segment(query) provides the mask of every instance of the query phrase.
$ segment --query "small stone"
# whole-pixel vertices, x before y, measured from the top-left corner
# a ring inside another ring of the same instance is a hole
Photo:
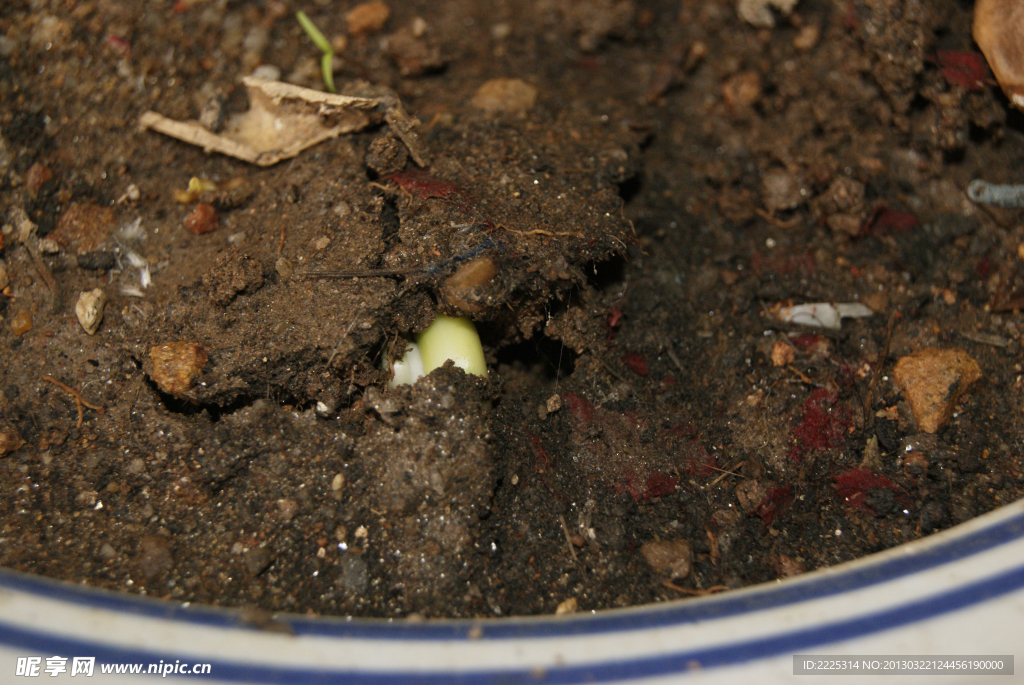
[[[791,13],[798,0],[737,0],[737,13],[740,18],[755,27],[760,28],[772,28],[777,24],[773,14],[772,7],[787,17]]]
[[[861,297],[861,302],[874,312],[879,314],[887,312],[889,301],[888,294],[884,291],[874,291]]]
[[[796,559],[784,554],[780,554],[774,561],[774,567],[780,578],[792,577],[804,573],[806,569],[804,564]]]
[[[347,553],[339,560],[340,572],[336,580],[336,586],[347,592],[356,595],[360,595],[366,592],[368,585],[368,573],[367,564],[359,554]]]
[[[803,188],[796,176],[782,169],[775,169],[767,172],[762,176],[761,183],[762,200],[768,212],[773,214],[777,211],[794,209],[805,202],[807,191]]]
[[[334,476],[331,485],[331,490],[335,492],[339,491],[343,488],[345,479],[343,473],[339,473]]]
[[[955,406],[964,396],[975,382],[981,378],[981,370],[977,363],[966,351],[959,349],[926,348],[898,360],[893,373],[894,382],[908,402],[918,426],[923,432],[936,433],[950,418]]]
[[[217,228],[219,221],[216,209],[210,203],[199,203],[184,220],[184,224],[187,230],[196,235],[202,235],[213,231]]]
[[[75,253],[95,251],[106,241],[114,226],[116,217],[113,209],[90,204],[71,204],[58,221],[57,228],[49,236],[62,246]]]
[[[762,95],[761,75],[756,71],[751,70],[737,74],[726,81],[722,87],[722,93],[725,104],[731,108],[747,108],[758,102]]]
[[[556,393],[547,399],[546,404],[547,413],[551,414],[556,412],[560,410],[562,406],[562,400],[560,395]]]
[[[50,238],[43,238],[39,241],[38,245],[40,253],[46,255],[54,255],[60,253],[60,245],[54,240]]]
[[[97,288],[91,291],[82,292],[75,307],[76,315],[81,325],[88,335],[93,335],[97,332],[103,317],[107,297],[102,289]]]
[[[37,198],[40,190],[45,183],[52,179],[53,175],[50,168],[36,161],[27,171],[25,177],[25,188],[29,195],[33,200]]]
[[[641,554],[653,570],[658,573],[668,575],[670,579],[678,579],[685,578],[690,572],[693,556],[692,548],[690,542],[684,539],[670,539],[647,542],[643,544],[640,549]]]
[[[16,313],[11,322],[11,327],[13,334],[20,336],[32,329],[32,316],[28,311],[23,310]]]
[[[16,450],[25,444],[24,440],[22,439],[18,430],[14,427],[8,424],[0,422],[0,458]]]
[[[247,573],[251,576],[256,576],[263,572],[273,561],[273,555],[266,547],[253,547],[244,553],[243,562],[246,568]]]
[[[771,359],[773,367],[783,367],[787,366],[793,362],[795,358],[795,348],[785,342],[777,341],[773,346],[771,353]]]
[[[518,78],[498,78],[487,81],[479,87],[470,102],[473,106],[484,111],[488,114],[510,114],[522,116],[535,105],[537,97],[537,88]]]
[[[117,557],[117,553],[114,547],[108,542],[104,542],[101,546],[99,550],[99,556],[103,559],[108,561],[112,560]]]
[[[10,280],[9,275],[7,269],[6,263],[0,260],[0,292],[6,288],[10,285]]]
[[[277,501],[278,517],[284,523],[290,522],[298,512],[299,506],[295,500],[289,499],[280,499]]]
[[[578,608],[578,600],[574,597],[570,597],[557,605],[555,613],[557,615],[563,615],[577,612]]]
[[[816,46],[820,38],[821,29],[819,25],[815,23],[809,23],[800,28],[797,34],[793,39],[792,43],[795,49],[804,52],[811,50]]]
[[[137,559],[142,577],[148,580],[153,578],[163,572],[171,570],[175,564],[170,548],[170,542],[166,537],[159,535],[145,535],[140,542],[140,551]]]
[[[358,4],[345,14],[349,33],[353,35],[367,35],[381,31],[390,15],[390,7],[380,0],[373,0]]]
[[[275,263],[275,269],[281,279],[286,280],[292,275],[294,268],[290,260],[281,256]]]
[[[189,342],[172,342],[150,348],[149,358],[152,368],[150,376],[162,391],[179,397],[187,392],[195,379],[200,375],[208,359],[206,352],[200,344]]]

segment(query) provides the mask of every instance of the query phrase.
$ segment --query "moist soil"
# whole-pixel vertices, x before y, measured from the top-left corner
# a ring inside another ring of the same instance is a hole
[[[0,207],[6,287],[0,300],[0,565],[9,569],[151,597],[273,612],[381,617],[476,617],[598,610],[721,592],[819,569],[921,538],[1012,501],[1021,494],[1021,306],[1024,302],[1020,211],[972,204],[963,189],[974,179],[1011,184],[1022,166],[1024,122],[998,89],[970,36],[972,6],[950,0],[802,0],[789,15],[761,6],[774,26],[749,24],[729,0],[395,0],[349,14],[355,2],[7,1],[0,10]],[[264,169],[137,127],[147,109],[181,121],[247,109],[240,78],[261,66],[298,85],[322,89],[319,52],[293,17],[304,10],[335,45],[335,80],[344,92],[388,89],[419,122],[420,165],[386,119]],[[447,364],[414,385],[388,389],[387,365],[439,313],[470,316],[480,332],[490,372],[483,380]],[[898,359],[932,348],[961,350],[978,363],[981,380],[950,389],[939,430],[926,433],[892,374]],[[861,302],[870,312],[831,329],[785,321],[786,304]],[[98,331],[88,335],[75,314],[80,294],[99,288],[108,299]],[[487,100],[475,96],[485,81],[520,79]],[[184,193],[192,177],[214,182],[206,190]]]

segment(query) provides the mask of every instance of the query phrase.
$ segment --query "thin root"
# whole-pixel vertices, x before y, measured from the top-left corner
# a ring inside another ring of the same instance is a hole
[[[541,229],[535,229],[527,231],[522,231],[506,228],[498,224],[497,228],[502,228],[508,232],[523,236],[538,235],[549,237],[570,237],[583,238],[583,236],[577,233],[571,232],[554,232]]]
[[[83,398],[79,392],[60,381],[48,375],[43,375],[42,380],[53,384],[70,394],[74,397],[78,415],[76,427],[81,428],[83,421],[83,406],[90,408],[100,414],[104,413],[105,409],[101,406],[89,402]]]
[[[704,596],[728,590],[729,588],[723,585],[717,585],[704,589],[691,589],[682,587],[666,580],[662,582],[663,586],[689,596]]]

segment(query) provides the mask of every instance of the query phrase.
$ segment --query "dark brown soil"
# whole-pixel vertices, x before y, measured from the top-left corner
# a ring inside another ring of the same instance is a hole
[[[919,538],[1012,501],[1022,493],[1021,213],[972,204],[962,191],[972,179],[1013,183],[1024,159],[1024,122],[994,85],[970,37],[970,3],[950,0],[804,0],[773,28],[755,28],[738,17],[733,0],[393,0],[381,32],[348,36],[334,79],[390,87],[417,119],[428,165],[420,170],[386,123],[321,144],[271,168],[258,168],[136,127],[143,111],[195,119],[218,93],[230,113],[248,107],[238,80],[259,64],[278,66],[287,80],[319,88],[319,55],[292,15],[302,8],[329,37],[345,36],[350,2],[188,0],[5,2],[0,12],[0,213],[8,288],[0,299],[0,566],[150,596],[272,611],[369,616],[491,616],[619,607],[735,588],[829,566]],[[388,390],[381,364],[439,312],[473,316],[491,367],[486,382],[447,365],[411,387]],[[929,347],[963,349],[983,371],[938,434],[923,433],[890,376],[896,359]],[[776,312],[786,304],[864,301],[878,313],[831,330],[781,323]],[[485,113],[470,100],[492,78],[519,78],[537,87],[537,103],[525,113]],[[208,359],[197,378],[179,387],[163,384],[150,350],[176,342]],[[99,331],[88,336],[74,314],[80,292],[96,288],[110,298]],[[496,264],[497,277],[464,293],[446,280],[465,263],[482,256]],[[229,186],[179,204],[191,176]],[[216,227],[206,218],[184,225],[199,200],[216,208]],[[145,288],[130,252],[146,260],[153,284]]]

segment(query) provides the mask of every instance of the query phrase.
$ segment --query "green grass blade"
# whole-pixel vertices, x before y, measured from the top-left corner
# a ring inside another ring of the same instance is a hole
[[[317,47],[324,53],[334,53],[330,43],[324,35],[315,25],[303,11],[296,11],[296,17],[303,29]]]
[[[333,57],[333,52],[326,52],[322,58],[322,75],[325,86],[330,93],[337,93],[334,82],[332,65]]]

